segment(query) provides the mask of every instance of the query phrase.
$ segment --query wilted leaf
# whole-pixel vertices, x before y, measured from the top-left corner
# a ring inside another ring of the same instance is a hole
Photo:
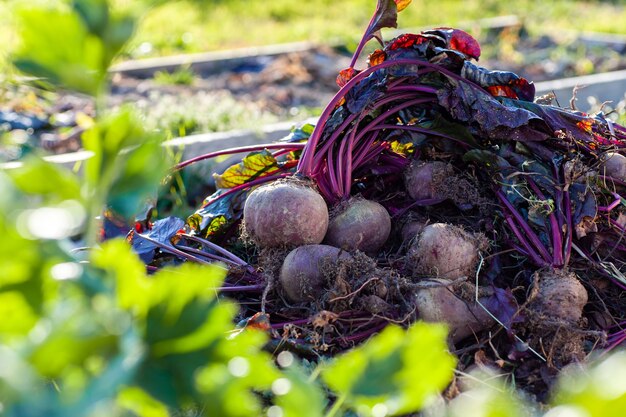
[[[401,142],[396,140],[390,143],[391,147],[391,150],[396,153],[405,156],[407,156],[411,154],[415,151],[415,147],[413,143],[409,142],[405,143],[401,143]]]
[[[480,45],[473,37],[463,30],[452,28],[443,27],[422,32],[426,34],[435,34],[446,40],[447,47],[451,49],[462,53],[467,56],[478,60],[481,53]]]
[[[575,230],[578,240],[590,233],[597,232],[598,228],[595,219],[597,215],[597,203],[595,194],[584,184],[574,183],[570,185],[569,195],[574,209],[573,222],[575,226]]]
[[[385,46],[385,50],[392,51],[400,49],[405,49],[414,47],[414,46],[429,42],[429,39],[420,34],[405,33],[395,38],[391,41]],[[379,50],[375,50],[373,54],[374,54]]]
[[[510,109],[523,109],[540,118],[545,126],[547,126],[548,131],[553,133],[560,130],[569,133],[576,139],[588,143],[593,141],[593,136],[588,132],[586,127],[587,123],[594,124],[594,119],[582,113],[570,111],[556,106],[544,105],[522,100],[514,100],[502,97],[496,99]]]
[[[369,55],[368,60],[368,66],[370,67],[378,65],[384,62],[386,58],[386,53],[381,49],[377,49]]]
[[[153,225],[151,229],[143,234],[152,239],[166,245],[171,246],[171,239],[177,232],[183,228],[185,224],[184,220],[174,217],[168,217],[156,221]],[[155,244],[132,233],[131,238],[132,248],[146,264],[151,262],[154,257],[157,247]]]
[[[397,11],[399,12],[403,10],[410,4],[412,0],[394,0],[397,6]]]
[[[383,97],[387,89],[387,78],[383,71],[376,71],[354,86],[346,95],[346,106],[349,111],[354,114],[360,113],[377,100]]]
[[[544,140],[550,137],[554,131],[549,128],[541,117],[525,108],[521,108],[522,105],[512,106],[509,101],[504,104],[499,102],[486,92],[466,82],[450,79],[451,87],[443,88],[438,91],[439,104],[445,108],[456,121],[470,124],[476,128],[482,136],[497,139],[506,138],[510,140],[529,141]],[[524,101],[512,100],[516,103],[533,104]]]
[[[207,237],[215,235],[241,218],[242,214],[242,204],[247,194],[246,190],[234,193],[224,197],[217,199],[225,190],[219,190],[206,199],[202,207],[187,219],[186,224],[197,233]]]
[[[376,9],[374,14],[370,21],[370,23],[364,34],[362,42],[363,44],[376,36],[377,32],[384,28],[397,28],[397,13],[399,10],[396,0],[378,0]],[[405,8],[408,4],[406,0],[398,0],[400,7]]]
[[[217,188],[224,189],[232,188],[269,174],[278,170],[278,164],[275,158],[267,149],[257,152],[253,152],[245,156],[241,162],[228,168],[223,174],[213,174]]]
[[[341,70],[336,78],[336,84],[341,88],[345,86],[352,78],[360,72],[360,71],[350,67]]]
[[[341,398],[345,398],[346,404],[357,409],[364,415],[373,415],[372,408],[378,405],[384,406],[388,415],[406,414],[417,411],[423,407],[430,398],[440,392],[451,381],[455,364],[455,358],[447,352],[445,327],[420,322],[415,324],[405,332],[400,327],[390,326],[364,344],[340,356],[322,371],[323,381]]]
[[[510,289],[506,289],[495,287],[491,287],[494,291],[493,295],[482,301],[491,314],[495,316],[508,327],[515,323],[523,321],[523,315],[519,314],[519,307],[515,298]]]

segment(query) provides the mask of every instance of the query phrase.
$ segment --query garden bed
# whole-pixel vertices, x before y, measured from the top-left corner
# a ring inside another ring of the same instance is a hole
[[[172,138],[201,133],[236,130],[245,130],[260,133],[265,125],[288,121],[294,124],[310,117],[315,117],[337,90],[336,74],[348,65],[350,57],[345,48],[335,48],[300,43],[260,48],[135,61],[120,64],[112,69],[111,97],[108,105],[115,107],[127,103],[132,103],[143,116],[147,128],[164,130]],[[626,42],[621,37],[597,34],[561,34],[561,38],[551,36],[529,37],[516,19],[494,21],[482,33],[482,44],[487,45],[480,63],[484,67],[513,71],[536,83],[538,95],[554,91],[560,104],[568,106],[575,86],[586,86],[577,91],[576,106],[583,110],[599,110],[602,102],[611,101],[609,108],[622,107],[626,91],[626,73],[618,71],[626,67]],[[93,116],[93,103],[88,98],[72,94],[55,94],[36,89],[8,86],[4,88],[5,104],[0,115],[8,134],[3,137],[4,145],[0,159],[6,161],[16,160],[34,149],[43,149],[45,153],[61,154],[80,150],[80,134],[87,123],[85,116]]]

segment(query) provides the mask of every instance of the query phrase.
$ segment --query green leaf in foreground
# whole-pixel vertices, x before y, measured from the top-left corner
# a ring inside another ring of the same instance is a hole
[[[380,334],[363,345],[343,355],[322,371],[323,380],[337,394],[338,402],[344,402],[361,414],[369,416],[384,411],[386,415],[397,415],[416,411],[425,406],[430,398],[440,392],[451,381],[456,359],[447,351],[446,331],[443,326],[418,322],[406,332],[397,326],[389,326]]]
[[[308,375],[301,363],[296,362],[295,358],[289,351],[283,351],[278,357],[278,363],[289,363],[282,371],[282,377],[273,383],[272,390],[275,396],[275,407],[280,407],[283,417],[319,417],[323,415],[327,400],[321,388],[317,382],[313,381],[313,377]],[[268,415],[271,414],[268,409]]]
[[[504,384],[507,376],[482,371],[463,376],[465,384],[472,388],[463,392],[449,403],[440,413],[432,412],[433,415],[439,415],[449,417],[528,417],[538,415],[529,403],[525,402],[511,386]]]
[[[559,378],[554,404],[555,408],[548,412],[545,417],[569,416],[574,417],[622,417],[626,408],[626,356],[626,352],[620,351],[586,369],[579,368],[566,370]]]
[[[55,2],[45,5],[41,3],[20,6],[16,11],[21,23],[19,32],[20,46],[13,58],[14,65],[25,73],[43,78],[55,84],[74,90],[94,95],[98,94],[107,76],[107,70],[112,60],[134,32],[134,21],[131,16],[111,14],[106,0],[74,0],[71,5]]]
[[[97,207],[93,210],[100,210],[106,204],[115,212],[124,218],[131,219],[148,196],[156,195],[158,186],[171,163],[168,155],[161,146],[163,137],[153,132],[147,132],[130,108],[124,108],[119,111],[102,118],[91,128],[84,133],[82,138],[85,149],[94,153],[93,157],[88,160],[85,170],[85,181],[89,187],[86,199],[93,202]]]

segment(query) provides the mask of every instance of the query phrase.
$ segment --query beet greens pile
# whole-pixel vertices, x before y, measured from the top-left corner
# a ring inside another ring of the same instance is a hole
[[[551,97],[535,98],[534,84],[509,72],[487,70],[476,65],[481,48],[471,36],[459,29],[439,28],[383,41],[379,29],[396,26],[396,15],[408,2],[381,0],[349,67],[336,78],[340,89],[321,114],[318,124],[302,126],[281,142],[213,152],[179,164],[176,169],[217,156],[248,153],[240,162],[214,178],[218,189],[188,221],[173,218],[141,223],[129,238],[151,270],[172,262],[224,263],[230,271],[226,286],[219,289],[240,303],[241,326],[258,327],[271,333],[274,347],[312,356],[337,352],[371,336],[390,322],[408,324],[418,319],[447,322],[456,353],[463,358],[484,350],[501,366],[515,368],[517,379],[531,389],[542,385],[531,377],[533,366],[561,367],[598,348],[613,348],[626,339],[623,299],[626,281],[626,130],[601,114],[590,115],[552,105]],[[357,69],[356,64],[364,45],[374,38],[382,46],[369,55],[366,69]]]

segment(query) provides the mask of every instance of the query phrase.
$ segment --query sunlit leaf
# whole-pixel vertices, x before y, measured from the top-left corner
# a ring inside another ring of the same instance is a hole
[[[564,372],[558,380],[556,394],[552,403],[555,407],[553,411],[545,416],[571,415],[576,416],[601,417],[621,417],[626,406],[626,379],[622,377],[626,372],[626,352],[618,351],[585,369],[571,368]],[[564,414],[558,414],[556,410],[560,410]]]
[[[345,397],[346,403],[364,415],[373,415],[373,407],[385,407],[388,415],[395,415],[413,412],[423,407],[430,398],[440,392],[451,380],[455,363],[454,357],[447,352],[445,328],[439,325],[432,325],[420,322],[415,324],[406,332],[395,326],[388,326],[384,331],[361,346],[342,355],[321,371],[324,380],[340,399]]]
[[[385,61],[386,57],[386,53],[381,49],[377,49],[369,55],[368,60],[368,66],[370,67],[378,65]]]
[[[378,0],[376,10],[364,35],[364,39],[368,40],[375,36],[376,33],[383,28],[397,28],[397,17],[398,7],[395,0]],[[406,1],[399,0],[400,4],[406,7]]]
[[[37,195],[46,198],[48,203],[57,203],[66,200],[76,200],[80,199],[80,184],[77,176],[61,166],[56,165],[35,157],[30,157],[23,161],[22,166],[8,172],[17,187],[25,193]]]
[[[320,386],[315,382],[311,381],[311,377],[305,373],[302,367],[294,360],[294,363],[287,368],[283,370],[283,377],[288,383],[289,388],[286,393],[282,393],[275,396],[275,404],[281,408],[285,417],[319,417],[324,415],[324,409],[327,401]],[[306,407],[301,406],[306,403]]]
[[[42,77],[51,82],[71,89],[95,95],[98,94],[107,75],[107,70],[112,60],[134,32],[135,23],[132,16],[111,14],[106,0],[73,0],[71,6],[61,3],[47,5],[36,3],[27,6],[23,5],[16,10],[21,23],[19,33],[20,45],[12,61],[21,71],[35,76]]]
[[[294,127],[291,131],[289,135],[280,141],[292,143],[293,142],[301,142],[307,140],[311,135],[315,129],[315,125],[310,123],[306,123],[298,127]]]
[[[106,74],[106,67],[103,63],[105,54],[104,47],[98,38],[88,32],[78,16],[67,7],[53,7],[32,6],[19,8],[17,12],[21,22],[19,36],[22,44],[12,59],[17,68],[26,73],[44,78],[53,83],[63,85],[71,89],[92,94],[96,93]]]
[[[462,53],[467,56],[475,59],[479,59],[481,52],[480,46],[477,40],[463,30],[452,28],[443,27],[441,28],[437,28],[433,30],[427,31],[424,33],[435,33],[443,37],[446,41],[448,48]]]
[[[204,398],[203,405],[205,409],[206,415],[215,415],[235,417],[242,417],[256,415],[261,415],[262,407],[258,396],[254,395],[253,390],[259,391],[277,387],[275,383],[281,384],[281,376],[272,364],[271,355],[260,350],[267,340],[267,335],[262,332],[243,332],[234,338],[220,342],[215,351],[213,359],[209,365],[199,373],[197,381],[198,387]]]
[[[86,162],[85,179],[90,188],[89,193],[95,192],[106,193],[108,206],[120,216],[127,219],[133,219],[147,197],[156,194],[158,186],[170,165],[169,156],[161,147],[163,137],[159,134],[145,131],[140,120],[136,117],[130,108],[123,109],[100,119],[93,127],[85,132],[82,138],[85,149],[93,152],[94,156]]]
[[[16,291],[0,292],[0,317],[3,317],[0,321],[0,341],[10,335],[24,335],[34,326],[38,319],[38,316],[24,298],[22,294]]]
[[[72,0],[71,4],[73,8],[80,17],[91,34],[102,36],[107,26],[109,18],[109,11],[108,2],[105,0]]]
[[[119,394],[117,398],[117,402],[120,407],[130,410],[138,416],[141,417],[170,417],[167,408],[161,403],[149,395],[144,391],[137,387],[125,387]]]
[[[401,142],[396,140],[390,143],[391,145],[391,150],[396,153],[402,155],[408,155],[414,152],[415,148],[414,144],[410,142],[405,143],[401,143]]]
[[[223,174],[214,174],[215,181],[218,188],[225,189],[231,188],[245,183],[262,176],[275,172],[278,168],[278,163],[272,154],[267,150],[257,152],[253,152],[244,157],[241,162],[228,168]]]
[[[345,68],[340,71],[336,78],[336,83],[340,88],[345,86],[352,78],[360,72],[360,71],[355,69],[351,67],[347,67],[349,68]]]
[[[403,10],[410,4],[412,0],[394,0],[397,6],[397,11],[399,12]]]

